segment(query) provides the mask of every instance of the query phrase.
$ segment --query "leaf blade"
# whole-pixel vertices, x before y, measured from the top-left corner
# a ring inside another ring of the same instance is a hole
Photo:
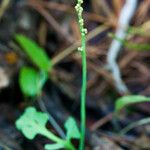
[[[45,131],[40,129],[45,129],[46,122],[48,121],[48,115],[44,113],[40,112],[37,112],[35,108],[33,107],[28,107],[24,112],[21,117],[17,120],[15,124],[16,124],[16,128],[22,132],[25,137],[31,140],[34,139],[37,134],[42,134],[42,131]]]
[[[67,132],[66,134],[66,138],[69,140],[73,138],[74,139],[80,139],[80,133],[75,120],[73,117],[69,117],[65,123],[65,128]]]
[[[124,96],[116,100],[115,107],[115,111],[117,112],[121,110],[121,109],[127,105],[137,103],[146,102],[150,102],[150,97],[146,97],[141,95],[130,95],[128,96]]]
[[[43,48],[40,47],[37,43],[23,35],[19,34],[17,34],[15,38],[16,40],[23,49],[27,54],[33,63],[39,67],[40,69],[48,72],[51,69],[52,65],[52,64],[49,58],[45,52]]]
[[[46,72],[44,77],[44,74],[39,74],[39,72],[38,72],[34,69],[30,67],[24,67],[20,70],[19,79],[19,83],[21,90],[22,91],[24,95],[33,97],[39,94],[40,94],[42,88],[47,78],[46,74]]]

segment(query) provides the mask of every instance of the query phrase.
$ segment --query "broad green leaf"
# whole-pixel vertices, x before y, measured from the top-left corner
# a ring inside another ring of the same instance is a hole
[[[79,139],[80,137],[80,133],[76,123],[75,119],[71,117],[70,116],[66,122],[65,121],[65,126],[67,133],[66,134],[66,138],[69,140],[73,138],[75,139]]]
[[[43,134],[41,133],[45,130],[42,129],[45,129],[46,122],[48,121],[48,115],[44,113],[40,112],[37,112],[35,108],[33,107],[28,107],[22,115],[16,122],[16,126],[18,130],[19,130],[23,133],[25,137],[31,140],[34,139],[37,134]]]
[[[150,102],[150,97],[146,97],[141,95],[131,95],[127,96],[124,96],[116,100],[115,107],[115,111],[117,111],[117,112],[121,110],[121,109],[127,105],[134,104],[135,103]]]
[[[32,40],[23,35],[19,34],[16,35],[16,40],[27,54],[33,63],[39,67],[40,69],[48,72],[51,68],[52,65],[50,60],[46,53],[45,53],[44,49],[43,49]]]
[[[64,146],[60,144],[46,144],[44,147],[45,150],[56,150],[64,148]]]
[[[19,79],[19,81],[20,87],[22,91],[25,95],[33,97],[39,94],[40,94],[42,88],[47,78],[47,73],[43,72],[40,73],[33,69],[34,68],[27,67],[23,67],[20,72]]]

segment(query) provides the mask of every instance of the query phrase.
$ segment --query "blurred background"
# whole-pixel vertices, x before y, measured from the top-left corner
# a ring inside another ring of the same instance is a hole
[[[69,115],[73,115],[79,122],[80,118],[80,94],[82,78],[81,57],[77,49],[80,45],[80,34],[76,14],[74,7],[77,2],[74,0],[1,0],[0,3],[0,111],[0,150],[43,150],[43,145],[50,141],[38,135],[32,142],[23,137],[19,131],[17,131],[14,124],[16,119],[20,116],[22,112],[27,106],[34,105],[40,110],[44,110],[53,116],[59,125],[62,125]],[[119,132],[128,125],[150,115],[150,103],[145,103],[137,104],[126,109],[120,112],[119,118],[113,117],[114,108],[116,99],[124,95],[130,94],[139,95],[150,96],[150,0],[138,0],[127,6],[127,0],[85,0],[84,5],[84,13],[85,25],[88,30],[87,39],[87,61],[88,69],[87,92],[87,101],[86,105],[87,111],[87,123],[86,150],[150,150],[150,124],[135,128],[124,135],[120,137]],[[18,32],[30,38],[43,48],[51,60],[54,66],[49,76],[49,80],[45,84],[43,88],[41,97],[30,98],[23,95],[19,85],[19,72],[22,67],[26,65],[37,68],[28,58],[24,51],[20,47],[17,43],[14,37]],[[117,59],[117,63],[120,69],[120,77],[123,84],[126,88],[126,90],[119,89],[115,76],[109,68],[108,59],[109,51],[114,40],[122,45],[116,54]],[[127,22],[126,17],[130,11],[133,11],[125,29],[126,35],[123,39],[114,34],[121,28],[119,22]],[[121,16],[121,12],[124,7],[126,13]],[[49,129],[56,132],[49,124]],[[134,4],[136,8],[128,7]],[[42,99],[42,104],[38,102]],[[77,140],[74,144],[78,145]]]

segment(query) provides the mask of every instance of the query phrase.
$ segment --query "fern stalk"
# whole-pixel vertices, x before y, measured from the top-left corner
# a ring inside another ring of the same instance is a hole
[[[84,28],[84,22],[82,14],[83,12],[82,3],[83,5],[83,0],[77,0],[77,5],[75,6],[76,12],[77,10],[78,20],[81,36],[81,47],[80,47],[77,49],[81,52],[82,62],[82,81],[81,98],[81,108],[80,112],[81,118],[81,134],[80,145],[79,149],[82,150],[84,150],[85,137],[86,121],[86,93],[87,71],[86,54],[86,38],[87,30],[88,29]]]

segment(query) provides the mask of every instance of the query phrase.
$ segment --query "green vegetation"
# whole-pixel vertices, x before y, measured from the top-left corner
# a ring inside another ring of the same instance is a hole
[[[110,36],[111,37],[119,41],[120,42],[126,47],[132,50],[141,51],[150,51],[150,44],[144,43],[137,43],[131,42],[127,39],[124,39],[124,40],[120,38],[115,36],[115,35],[111,33],[109,34]],[[149,37],[150,36],[148,31],[148,36],[147,34],[142,27],[134,28],[136,27],[129,27],[128,34],[130,36],[138,35],[143,36]]]
[[[20,69],[19,81],[20,87],[24,95],[32,97],[36,96],[40,94],[43,86],[46,81],[48,78],[48,72],[51,70],[52,66],[51,60],[49,58],[43,49],[39,46],[32,40],[23,35],[18,34],[17,36],[16,34],[16,40],[20,46],[21,46],[28,56],[33,64],[37,66],[38,68],[38,70],[34,68],[28,67],[27,66]]]
[[[81,150],[110,149],[142,149],[150,149],[150,144],[144,144],[149,140],[148,129],[150,122],[150,111],[149,107],[150,103],[150,67],[149,63],[150,51],[150,31],[149,4],[148,0],[143,1],[133,0],[72,0],[31,0],[23,1],[0,0],[0,25],[1,29],[0,38],[0,97],[1,101],[0,130],[0,150],[18,149],[53,150]],[[8,134],[12,127],[14,134]]]
[[[45,128],[45,125],[48,119],[47,115],[43,113],[39,112],[36,112],[35,108],[27,108],[24,114],[17,120],[16,125],[19,130],[21,130],[25,137],[32,140],[37,134],[40,134],[46,137],[55,142],[57,143],[53,144],[49,144],[45,145],[45,149],[50,150],[65,148],[69,150],[75,150],[74,146],[72,145],[70,140],[73,138],[80,139],[80,150],[84,150],[85,135],[86,121],[86,83],[87,77],[86,54],[86,35],[87,31],[84,27],[84,21],[82,17],[83,8],[81,6],[83,2],[82,0],[78,0],[76,7],[75,6],[78,16],[79,25],[81,36],[81,45],[82,46],[77,49],[81,52],[82,60],[82,78],[81,101],[81,137],[79,132],[75,121],[73,118],[69,118],[67,122],[65,123],[65,127],[67,131],[66,138],[66,140],[60,139],[60,138],[56,136]],[[16,35],[16,40],[18,43],[23,49],[30,59],[32,63],[38,67],[39,71],[33,68],[29,67],[23,67],[20,71],[19,81],[21,89],[24,94],[24,95],[32,97],[40,95],[42,88],[44,84],[48,78],[48,72],[51,70],[52,66],[51,60],[49,59],[47,55],[42,48],[38,46],[35,42],[28,38],[22,35]]]
[[[82,3],[83,5],[83,0],[78,0],[75,8],[77,12],[79,27],[81,35],[81,47],[78,48],[81,54],[82,60],[82,78],[81,101],[81,107],[80,111],[81,115],[81,123],[80,134],[75,121],[73,118],[69,118],[65,124],[66,131],[67,131],[65,140],[58,137],[51,132],[46,129],[45,125],[48,119],[48,115],[42,112],[38,112],[32,107],[27,108],[22,116],[16,121],[16,125],[19,130],[21,130],[25,137],[32,140],[38,133],[52,140],[56,144],[49,144],[45,145],[45,150],[52,150],[56,149],[65,148],[69,150],[75,150],[75,147],[71,144],[71,139],[80,139],[80,145],[79,149],[84,150],[85,143],[86,115],[86,89],[87,75],[86,52],[86,35],[87,31],[84,26],[84,22],[82,14],[83,12]],[[20,86],[22,91],[25,96],[35,97],[40,95],[43,87],[48,78],[48,74],[51,70],[53,65],[52,65],[51,61],[43,49],[37,44],[32,40],[28,38],[23,35],[16,35],[16,40],[23,49],[31,61],[37,68],[29,67],[25,66],[20,70],[19,81]],[[145,96],[137,95],[127,95],[129,96],[124,96],[118,99],[115,104],[115,111],[118,112],[126,106],[131,104],[145,102],[149,102],[150,98]],[[149,50],[149,44],[141,44],[131,43],[126,40],[119,39],[112,34],[111,36],[121,42],[127,47],[133,49],[142,50],[146,49]],[[132,33],[133,31],[130,29],[129,31]]]
[[[33,107],[27,107],[23,115],[16,121],[16,125],[17,129],[21,131],[25,137],[31,140],[34,139],[37,134],[39,134],[49,139],[54,142],[56,143],[52,144],[46,144],[45,146],[45,150],[54,150],[62,148],[64,148],[67,150],[76,150],[76,149],[71,142],[71,139],[78,139],[80,138],[80,134],[77,126],[75,120],[71,117],[67,120],[65,124],[66,134],[66,139],[62,139],[58,137],[47,129],[46,126],[46,124],[48,120],[48,115],[45,113],[39,112]]]
[[[16,127],[23,133],[25,137],[31,140],[38,134],[42,135],[46,137],[55,142],[55,144],[46,144],[45,147],[46,150],[52,150],[56,149],[65,148],[68,150],[75,150],[75,147],[71,144],[71,139],[80,139],[80,133],[76,124],[75,120],[71,117],[66,121],[65,126],[67,132],[66,134],[66,138],[65,140],[58,137],[51,132],[46,129],[45,125],[48,120],[48,115],[44,113],[40,112],[37,112],[35,108],[31,107],[27,108],[24,113],[16,122]],[[32,97],[39,96],[41,92],[42,88],[44,84],[48,78],[48,73],[50,70],[52,65],[50,60],[42,48],[41,48],[33,41],[22,35],[17,35],[16,38],[18,42],[27,54],[32,62],[39,68],[39,72],[38,70],[31,67],[24,67],[20,70],[19,81],[20,87],[24,95]]]
[[[40,95],[42,88],[47,79],[47,74],[43,71],[44,72],[40,71],[40,72],[30,67],[23,67],[20,72],[19,81],[20,87],[24,95],[34,97],[38,95]]]
[[[36,44],[33,40],[32,40],[23,35],[18,34],[17,36],[16,34],[16,40],[18,43],[22,48],[28,56],[33,63],[34,64],[41,70],[43,70],[47,72],[50,71],[50,70],[52,66],[51,60],[49,58],[45,52],[46,51]]]
[[[146,102],[150,102],[150,97],[146,97],[141,95],[127,95],[129,96],[124,96],[116,100],[115,107],[115,111],[118,112],[119,111],[124,107],[131,104],[139,103]]]

